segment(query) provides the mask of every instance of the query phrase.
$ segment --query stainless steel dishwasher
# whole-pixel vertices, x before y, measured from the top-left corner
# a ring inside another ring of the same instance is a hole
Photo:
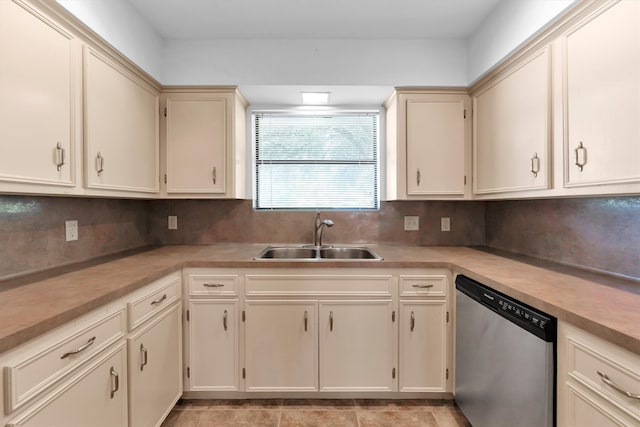
[[[490,288],[463,275],[457,275],[456,280],[456,348],[455,401],[473,427],[539,427],[555,425],[555,369],[556,319]]]

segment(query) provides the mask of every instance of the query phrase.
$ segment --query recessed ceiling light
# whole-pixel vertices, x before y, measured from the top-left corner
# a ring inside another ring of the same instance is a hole
[[[328,105],[328,103],[330,92],[301,92],[302,96],[302,103],[305,105]]]

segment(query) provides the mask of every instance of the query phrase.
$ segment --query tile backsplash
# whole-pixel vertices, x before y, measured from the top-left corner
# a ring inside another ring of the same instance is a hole
[[[497,201],[493,202],[467,201],[383,202],[378,212],[322,212],[322,218],[333,219],[335,226],[324,231],[324,243],[398,243],[414,245],[483,245],[567,264],[588,267],[633,277],[640,278],[640,196],[567,199]],[[97,257],[153,244],[208,244],[229,242],[272,243],[312,243],[315,212],[255,212],[249,200],[134,200],[24,196],[0,196],[0,279],[82,261]],[[64,220],[78,219],[80,239],[74,242],[64,242]],[[419,216],[420,231],[403,231],[405,215]],[[170,214],[178,217],[178,230],[167,230],[167,218]],[[440,217],[450,217],[451,232],[440,232]]]

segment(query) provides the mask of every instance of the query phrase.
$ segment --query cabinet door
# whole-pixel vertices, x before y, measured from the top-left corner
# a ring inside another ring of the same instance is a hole
[[[465,151],[466,139],[465,125],[466,117],[465,104],[468,98],[464,96],[412,95],[403,95],[406,99],[407,181],[407,195],[426,195],[465,196]]]
[[[39,427],[43,426],[52,427],[86,426],[99,427],[108,427],[127,426],[127,366],[125,346],[123,342],[119,347],[105,354],[81,370],[79,374],[75,376],[40,402],[32,406],[29,410],[7,424],[8,426]]]
[[[227,153],[227,143],[230,131],[228,122],[230,118],[228,110],[233,101],[225,94],[172,94],[167,96],[166,107],[166,149],[167,193],[226,193]]]
[[[182,393],[182,375],[181,304],[177,304],[159,315],[140,331],[128,339],[129,379],[129,426],[157,426],[171,410]]]
[[[246,391],[317,391],[318,387],[317,301],[246,301]]]
[[[189,321],[188,325],[189,347],[189,362],[190,374],[188,379],[190,391],[217,390],[238,390],[238,333],[237,300],[191,300],[189,306]]]
[[[549,185],[550,145],[551,139],[550,130],[550,48],[547,47],[527,58],[497,80],[492,82],[474,95],[474,194],[486,194],[526,190],[547,189]]]
[[[130,192],[155,193],[159,192],[159,93],[131,72],[90,48],[84,48],[84,97],[85,109],[84,113],[85,149],[85,180],[88,188],[116,190]]]
[[[400,374],[399,385],[400,391],[423,392],[445,392],[447,384],[446,372],[447,366],[447,339],[446,316],[447,306],[446,301],[422,301],[400,302],[400,331],[399,335],[400,343]]]
[[[572,29],[562,38],[564,67],[565,105],[565,186],[575,186],[599,184],[640,182],[640,2],[633,0],[623,0],[609,8],[610,4],[600,9]]]
[[[397,352],[397,342],[393,319],[393,306],[390,300],[376,301],[334,301],[320,302],[319,330],[320,334],[320,391],[394,391],[395,377],[395,356]]]
[[[26,5],[20,5],[11,1],[0,1],[0,142],[0,180],[5,181],[68,186],[75,185],[71,166],[74,159],[73,147],[75,83],[75,71],[76,45],[71,35],[63,29]]]

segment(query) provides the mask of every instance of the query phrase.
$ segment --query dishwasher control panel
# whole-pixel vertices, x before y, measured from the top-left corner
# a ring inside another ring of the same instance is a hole
[[[456,289],[479,302],[493,311],[548,342],[555,341],[556,337],[556,319],[551,316],[484,285],[463,275],[456,276]]]

